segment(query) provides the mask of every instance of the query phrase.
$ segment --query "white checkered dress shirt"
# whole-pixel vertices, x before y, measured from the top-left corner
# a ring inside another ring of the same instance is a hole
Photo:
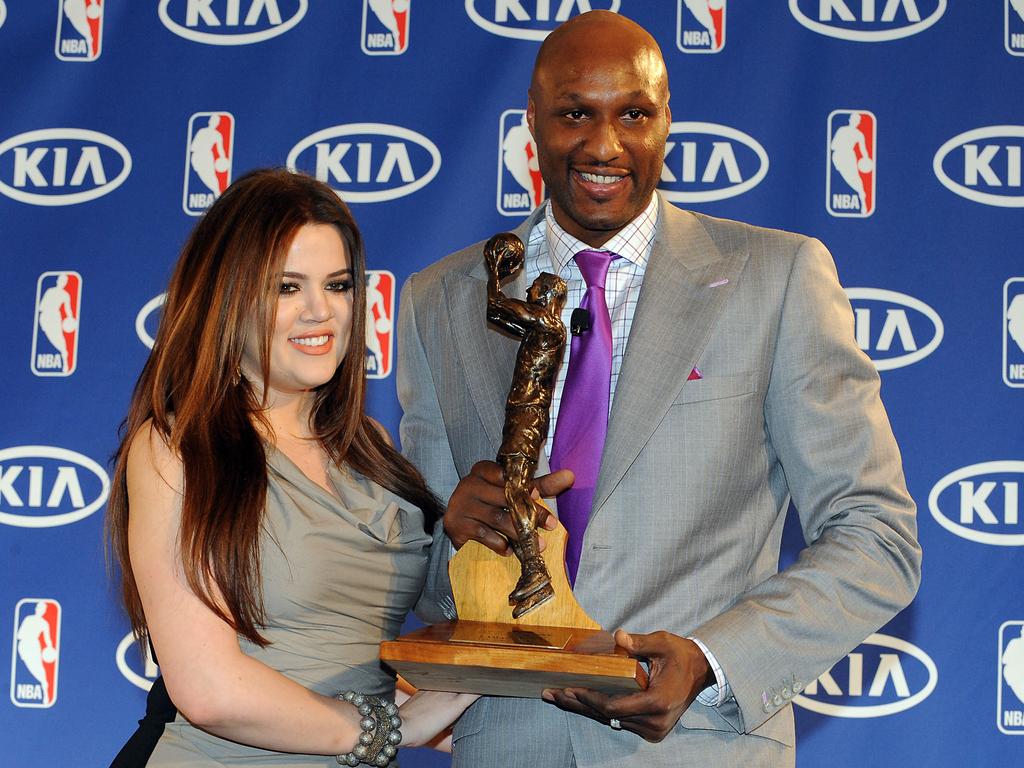
[[[621,257],[611,262],[606,280],[605,294],[611,320],[612,344],[611,379],[609,410],[613,400],[625,348],[656,230],[658,215],[658,200],[653,196],[651,202],[644,211],[598,250],[613,252]],[[550,202],[545,207],[545,218],[530,231],[525,268],[527,286],[544,271],[553,272],[567,281],[568,293],[561,317],[568,329],[573,309],[578,308],[586,290],[586,284],[573,258],[575,253],[592,248],[569,234],[555,221]],[[546,450],[550,455],[561,396],[567,374],[571,343],[567,344],[557,379],[551,407],[551,421]]]
[[[655,194],[643,212],[630,222],[600,248],[594,249],[567,233],[555,220],[550,200],[546,203],[544,220],[537,223],[529,233],[525,263],[526,284],[530,285],[544,271],[556,273],[566,281],[568,290],[566,302],[562,312],[562,321],[568,329],[573,309],[578,308],[586,290],[586,284],[573,256],[581,250],[600,250],[616,253],[621,257],[611,262],[606,280],[605,295],[611,320],[612,352],[609,409],[614,398],[616,386],[644,275],[657,229],[659,205]],[[714,655],[698,638],[690,637],[705,654],[714,672],[717,684],[702,691],[697,698],[700,703],[709,706],[718,706],[732,696],[722,668]],[[549,432],[546,447],[550,457],[561,397],[568,369],[571,344],[567,343],[557,379],[551,407]]]

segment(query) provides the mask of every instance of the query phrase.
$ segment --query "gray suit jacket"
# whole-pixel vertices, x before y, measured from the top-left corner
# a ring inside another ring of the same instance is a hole
[[[721,662],[735,698],[716,708],[694,703],[664,743],[653,745],[577,716],[562,716],[578,765],[679,765],[690,752],[704,764],[787,764],[793,756],[757,758],[759,745],[793,745],[792,697],[910,602],[919,582],[920,552],[916,539],[915,506],[905,487],[899,452],[879,397],[879,376],[854,341],[852,312],[828,251],[816,240],[679,210],[662,199],[659,225],[617,384],[594,504],[574,591],[583,608],[605,628],[649,632],[661,629],[701,639]],[[401,298],[398,381],[403,449],[443,500],[479,459],[493,459],[501,438],[504,406],[517,344],[486,324],[486,274],[479,242],[410,277]],[[450,548],[439,524],[428,583],[418,611],[429,621],[451,617],[446,562]],[[790,499],[797,509],[808,546],[792,566],[778,573],[781,534]],[[486,702],[471,709],[455,732],[492,729],[497,746],[514,724],[487,718]],[[538,209],[517,231],[523,241],[542,213]],[[535,705],[522,710],[553,719],[559,712]],[[523,275],[507,292],[525,296]],[[687,381],[694,366],[704,378]]]

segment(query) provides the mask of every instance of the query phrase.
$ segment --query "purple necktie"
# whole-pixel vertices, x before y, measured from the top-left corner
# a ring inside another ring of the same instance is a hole
[[[590,329],[572,337],[568,370],[559,405],[550,463],[553,470],[570,468],[576,476],[573,486],[558,497],[559,518],[568,533],[566,560],[570,581],[574,583],[579,564],[583,538],[591,511],[608,424],[612,349],[611,323],[605,295],[605,282],[610,263],[619,255],[604,251],[585,250],[576,254],[574,258],[588,287],[579,306],[590,314]]]

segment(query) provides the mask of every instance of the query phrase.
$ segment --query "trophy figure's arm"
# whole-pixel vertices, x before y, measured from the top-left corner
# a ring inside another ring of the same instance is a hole
[[[501,289],[498,275],[494,269],[489,269],[487,316],[488,321],[520,338],[539,323],[536,312],[527,302],[506,296]]]
[[[502,296],[496,300],[489,298],[487,312],[487,321],[507,331],[517,337],[522,338],[537,322],[535,317],[527,311],[525,303]]]
[[[529,330],[537,325],[536,311],[527,302],[506,296],[501,289],[501,280],[506,279],[524,268],[524,245],[515,235],[508,233],[500,233],[489,240],[484,249],[484,257],[488,272],[487,291],[488,296],[487,313],[488,321],[522,339]]]

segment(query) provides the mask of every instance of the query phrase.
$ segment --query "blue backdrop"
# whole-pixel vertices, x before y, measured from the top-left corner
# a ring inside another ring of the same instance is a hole
[[[796,702],[800,766],[1020,765],[1024,742],[1024,600],[1020,586],[1024,468],[1024,106],[1024,2],[1020,0],[660,0],[434,0],[150,0],[0,0],[0,257],[9,282],[2,298],[0,410],[0,634],[11,632],[10,694],[0,704],[0,764],[13,766],[104,765],[133,728],[155,668],[129,646],[114,575],[105,573],[102,522],[117,427],[159,319],[161,295],[178,250],[197,217],[231,179],[254,167],[287,164],[317,174],[349,201],[365,234],[374,281],[373,333],[367,341],[371,411],[397,435],[391,327],[398,289],[409,273],[466,244],[515,226],[543,194],[520,121],[537,42],[559,21],[589,7],[614,9],[639,21],[659,39],[670,71],[674,120],[661,186],[678,206],[818,236],[831,248],[856,312],[856,338],[882,371],[883,394],[901,447],[925,553],[923,586],[915,603],[810,687]],[[446,765],[448,758],[416,751],[403,765]],[[803,542],[790,535],[787,559]]]

